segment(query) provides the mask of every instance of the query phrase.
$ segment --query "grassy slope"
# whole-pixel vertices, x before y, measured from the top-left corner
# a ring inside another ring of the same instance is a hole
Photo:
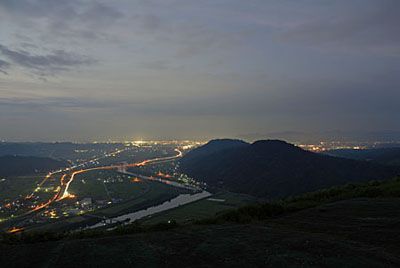
[[[204,226],[194,226],[166,231],[120,236],[29,244],[7,245],[0,245],[0,260],[3,265],[50,267],[74,267],[79,263],[79,267],[117,267],[125,265],[131,267],[152,267],[156,266],[175,267],[205,267],[214,266],[237,267],[356,267],[394,267],[400,265],[399,255],[400,251],[397,241],[399,227],[392,223],[399,221],[400,209],[400,199],[357,199],[336,202],[323,207],[324,211],[314,208],[295,213],[289,216],[266,222],[260,222],[249,224],[228,224]]]
[[[369,245],[372,249],[375,247],[388,252],[400,254],[400,246],[398,240],[400,232],[400,198],[354,198],[356,199],[345,200],[324,204],[320,206],[301,211],[270,221],[278,226],[304,232],[319,234],[323,234],[339,240],[348,241],[356,241],[361,244]]]

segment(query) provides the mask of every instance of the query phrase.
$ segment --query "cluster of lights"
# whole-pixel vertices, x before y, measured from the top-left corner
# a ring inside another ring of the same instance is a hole
[[[40,199],[37,193],[42,191],[47,192],[51,191],[54,192],[54,196],[46,202],[38,204],[35,200],[32,205],[26,206],[32,209],[27,213],[31,213],[46,208],[50,208],[44,211],[44,215],[50,218],[58,218],[57,211],[48,207],[53,203],[66,199],[71,199],[76,198],[76,196],[68,192],[69,185],[73,180],[75,175],[93,170],[102,170],[117,169],[122,166],[125,167],[138,167],[171,160],[181,157],[184,154],[178,149],[174,149],[177,153],[175,156],[163,157],[145,160],[141,162],[128,164],[126,163],[117,165],[90,167],[92,168],[84,168],[89,164],[99,164],[99,157],[85,162],[78,165],[72,165],[66,168],[50,172],[46,174],[42,181],[38,184],[31,194],[27,195],[24,199],[28,200],[34,198],[34,200]],[[139,140],[139,141],[130,142],[132,146],[151,145],[166,145],[178,142],[169,142],[147,141]],[[49,180],[54,181],[55,179],[54,175],[61,173],[60,183],[57,187],[44,187],[44,184]],[[105,157],[115,157],[122,152],[123,152],[129,149],[116,149],[113,151],[105,154]],[[192,143],[178,147],[183,150],[187,150],[197,146]],[[172,176],[159,171],[157,176],[166,178],[170,178]],[[8,231],[14,233],[22,231],[23,228],[14,227]],[[133,182],[138,183],[142,181],[140,178],[135,177],[130,180]],[[11,207],[12,203],[8,203],[4,207]],[[74,150],[77,152],[84,152],[84,150]],[[5,220],[0,218],[0,222]]]

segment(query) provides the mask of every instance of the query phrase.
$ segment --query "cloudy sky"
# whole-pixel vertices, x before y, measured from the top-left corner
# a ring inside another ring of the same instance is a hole
[[[15,140],[92,140],[149,138],[205,138],[226,136],[235,137],[252,133],[265,133],[285,131],[400,131],[400,1],[396,0],[245,0],[115,0],[111,1],[89,0],[0,0],[0,139]]]

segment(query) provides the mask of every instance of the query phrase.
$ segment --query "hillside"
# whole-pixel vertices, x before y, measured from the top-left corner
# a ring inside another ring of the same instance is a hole
[[[25,175],[37,173],[42,172],[49,172],[47,171],[58,169],[67,165],[67,163],[63,161],[60,161],[49,158],[44,157],[22,156],[13,156],[10,155],[6,156],[0,156],[0,177],[14,176]]]
[[[264,140],[249,144],[244,144],[220,150],[208,150],[208,148],[216,148],[219,141],[213,141],[192,151],[181,160],[181,170],[196,179],[205,182],[209,185],[226,189],[231,191],[244,193],[266,198],[275,198],[289,196],[350,182],[359,182],[384,179],[394,177],[399,169],[362,161],[358,161],[313,153],[279,140]],[[205,155],[198,152],[211,151]]]
[[[358,160],[370,161],[379,163],[387,165],[400,166],[400,150],[399,146],[394,148],[389,148],[367,149],[362,150],[348,149],[344,149],[330,150],[324,153],[333,156],[346,158]]]
[[[398,267],[400,263],[400,249],[397,239],[400,229],[399,223],[400,199],[371,199],[365,198],[334,202],[270,220],[244,224],[230,223],[211,225],[184,226],[170,230],[121,235],[94,237],[82,239],[64,239],[59,241],[22,243],[4,243],[0,241],[0,261],[6,267],[77,267],[159,267]]]

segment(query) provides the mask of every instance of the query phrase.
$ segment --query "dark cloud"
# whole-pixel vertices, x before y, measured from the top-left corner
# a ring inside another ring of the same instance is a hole
[[[11,73],[8,77],[0,74],[0,123],[11,138],[20,134],[27,124],[31,124],[43,139],[52,135],[43,124],[50,117],[55,135],[88,136],[82,132],[107,135],[134,134],[146,129],[148,133],[190,135],[196,131],[210,134],[259,132],[264,133],[268,130],[347,129],[399,129],[400,69],[400,0],[305,1],[225,0],[141,0],[137,1],[75,0],[0,0],[1,35],[0,48],[0,73]],[[95,63],[97,58],[102,64],[94,67],[90,72],[58,73],[82,68]],[[42,78],[57,73],[58,78],[43,84],[30,76]],[[12,120],[9,114],[18,114],[19,121]],[[14,71],[24,70],[12,77]],[[68,120],[73,127],[67,129]]]
[[[12,107],[16,107],[24,109],[46,110],[53,109],[59,110],[78,111],[82,111],[93,110],[100,111],[102,110],[107,112],[111,109],[121,109],[123,110],[133,106],[144,106],[147,104],[142,102],[136,101],[114,100],[103,100],[88,98],[60,97],[44,97],[40,98],[36,97],[0,97],[0,105],[4,107],[7,106]]]
[[[60,71],[65,71],[70,70],[75,67],[78,67],[84,65],[90,65],[96,62],[95,60],[87,56],[70,53],[63,50],[55,50],[48,54],[44,55],[34,55],[27,51],[23,50],[14,50],[7,47],[3,45],[0,45],[0,53],[4,56],[8,58],[13,64],[32,70],[41,75],[54,74]]]
[[[32,17],[36,17],[57,18],[60,20],[68,18],[71,20],[78,19],[89,21],[94,20],[108,20],[118,18],[123,16],[123,13],[114,8],[96,1],[90,1],[74,0],[64,1],[42,0],[21,0],[17,1],[9,0],[2,0],[0,3],[0,8],[12,13]]]
[[[58,2],[49,0],[22,0],[18,1],[8,0],[2,0],[0,3],[0,8],[1,8],[11,13],[19,14],[32,17],[37,17],[51,15],[55,14],[65,16],[75,15],[76,13],[74,7],[74,5],[78,2],[74,0]],[[46,13],[51,12],[50,15]]]
[[[151,61],[143,62],[140,66],[147,69],[154,70],[163,70],[170,69],[171,67],[171,62],[164,60],[154,60],[156,61]]]
[[[159,16],[152,14],[135,14],[132,18],[133,20],[143,32],[144,33],[153,33],[158,31],[162,31],[166,30],[169,26],[168,27],[167,22],[162,20]]]
[[[327,17],[312,19],[290,29],[280,36],[281,40],[289,42],[299,42],[315,46],[320,46],[350,49],[366,49],[400,55],[400,1],[394,0],[384,0],[380,1],[376,1],[372,7],[366,8],[361,4],[349,5],[349,9],[345,12],[340,12],[332,13]]]
[[[41,29],[41,34],[47,38],[53,39],[57,36],[59,38],[70,37],[86,38],[90,39],[97,38],[104,38],[105,34],[102,31],[117,20],[125,15],[122,12],[115,8],[96,1],[72,0],[64,1],[42,0],[22,0],[18,1],[6,0],[0,2],[0,14],[5,17],[7,16],[21,24],[26,28],[35,27],[40,25]]]
[[[11,65],[7,62],[3,60],[0,60],[0,73],[7,74],[6,69],[8,69],[10,66]]]

